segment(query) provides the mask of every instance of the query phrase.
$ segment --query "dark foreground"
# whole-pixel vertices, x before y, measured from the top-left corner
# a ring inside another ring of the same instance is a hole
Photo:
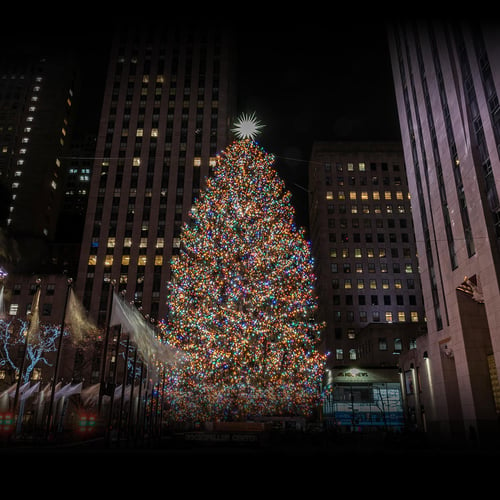
[[[132,460],[138,465],[147,462],[149,458],[159,462],[172,459],[178,462],[189,460],[195,462],[201,460],[209,466],[212,458],[218,462],[235,459],[241,462],[251,460],[261,463],[269,462],[314,463],[318,465],[328,463],[334,468],[347,465],[357,468],[373,467],[388,462],[391,466],[416,464],[423,468],[436,460],[442,465],[449,463],[487,464],[494,463],[500,472],[500,447],[492,440],[483,443],[476,441],[429,440],[425,435],[413,434],[372,434],[348,433],[333,435],[319,432],[314,434],[300,433],[224,433],[186,432],[151,438],[130,438],[118,440],[112,436],[94,436],[65,439],[13,439],[0,442],[0,461],[15,463],[17,458],[33,458],[40,466],[45,459],[64,462],[69,457],[87,459],[95,462],[104,460],[108,465],[123,460]]]

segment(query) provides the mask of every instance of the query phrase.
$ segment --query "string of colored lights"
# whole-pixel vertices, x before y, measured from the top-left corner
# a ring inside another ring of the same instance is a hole
[[[165,369],[164,398],[168,408],[168,418],[174,421],[239,420],[252,416],[279,415],[310,415],[321,401],[320,387],[327,357],[318,350],[322,325],[315,321],[317,298],[314,291],[315,279],[310,248],[302,229],[296,227],[290,193],[273,168],[274,156],[265,152],[256,142],[248,138],[231,143],[218,157],[214,172],[191,209],[189,222],[182,227],[180,252],[171,261],[172,278],[168,286],[168,317],[158,325],[164,342],[182,350],[186,355],[183,366],[170,366]]]

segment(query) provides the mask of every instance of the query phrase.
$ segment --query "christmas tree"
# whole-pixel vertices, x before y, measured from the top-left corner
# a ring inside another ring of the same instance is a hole
[[[295,227],[291,195],[273,168],[274,156],[265,152],[255,141],[248,137],[231,143],[219,156],[212,175],[190,211],[190,220],[182,227],[180,252],[172,259],[171,280],[168,285],[168,316],[159,326],[164,340],[183,351],[186,361],[180,366],[167,367],[163,396],[171,419],[178,421],[240,420],[257,416],[274,415],[293,415],[310,416],[321,402],[320,388],[325,366],[325,356],[318,349],[322,325],[315,322],[316,300],[312,256],[302,228]]]

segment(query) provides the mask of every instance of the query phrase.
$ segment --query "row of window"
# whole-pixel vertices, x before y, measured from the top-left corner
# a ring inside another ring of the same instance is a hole
[[[383,316],[386,323],[403,322],[419,322],[419,313],[416,311],[410,311],[408,315],[405,311],[399,311],[395,313],[391,311],[384,311]],[[343,315],[341,310],[333,310],[333,322],[340,322],[344,321],[349,322],[355,322],[355,311],[345,311]],[[358,310],[358,321],[362,323],[369,322],[368,311]],[[371,322],[380,322],[382,317],[380,311],[372,310],[371,313]]]
[[[368,180],[367,176],[361,176],[357,177],[353,175],[347,177],[347,181],[348,185],[355,186],[358,180],[360,185],[368,185]],[[387,176],[383,176],[381,180],[382,185],[388,186],[392,185],[397,186],[401,186],[402,180],[400,176],[394,176],[391,183],[391,178]],[[379,176],[373,175],[370,180],[371,184],[376,186],[380,184],[380,180]],[[337,176],[336,181],[337,185],[341,186],[345,186],[345,180],[344,176]],[[325,178],[325,182],[328,187],[333,184],[332,176],[328,175]]]
[[[334,167],[337,172],[342,172],[345,170],[349,172],[359,171],[360,172],[367,172],[367,167],[366,162],[359,162],[355,164],[354,162],[346,162],[345,165],[340,162],[336,162]],[[328,162],[324,163],[324,172],[331,172],[333,167],[332,163]],[[376,171],[379,165],[375,162],[370,162],[369,165],[370,171]],[[389,171],[389,166],[387,162],[381,162],[380,167],[382,171]],[[392,170],[395,172],[399,172],[401,169],[400,165],[396,163],[392,165]]]
[[[349,191],[347,197],[345,191],[342,190],[337,192],[337,200],[342,201],[348,199],[352,201],[361,200],[367,200],[367,201],[371,199],[376,201],[384,199],[385,200],[393,200],[393,192],[389,190],[383,191],[383,197],[382,199],[381,194],[378,190],[372,191],[360,191],[362,192],[354,191]],[[403,200],[405,199],[404,195],[402,191],[398,190],[395,194],[395,200]],[[326,200],[331,201],[335,199],[333,191],[326,191]],[[410,195],[411,194],[407,193],[407,199],[410,199]]]
[[[347,295],[332,295],[333,305],[340,305],[342,296],[344,299],[345,305],[350,306],[354,305],[354,295],[347,294]],[[369,295],[369,304],[375,306],[379,304],[378,295]],[[358,305],[363,306],[367,304],[367,297],[361,294],[357,296],[358,300],[357,301]],[[392,305],[393,296],[391,295],[383,295],[383,305]],[[404,296],[399,294],[395,296],[395,300],[396,304],[401,306],[404,305]],[[416,295],[408,295],[408,301],[410,305],[416,305]]]
[[[363,264],[359,263],[353,265],[349,262],[340,264],[336,263],[330,263],[330,269],[332,273],[337,273],[341,272],[346,273],[350,273],[354,271],[357,273],[364,273]],[[411,274],[414,272],[412,263],[404,263],[403,268],[405,274]],[[392,263],[392,273],[401,273],[402,265],[398,262]],[[379,272],[384,273],[389,272],[389,264],[380,262],[379,265]],[[352,288],[352,279],[344,279],[344,288]],[[364,288],[364,279],[357,279],[357,288]],[[368,272],[376,272],[374,264],[368,264]],[[370,283],[375,282],[375,289],[376,287],[376,280],[371,278]],[[374,288],[371,285],[370,288]]]
[[[342,287],[345,289],[353,289],[353,279],[343,279],[342,282]],[[397,290],[403,289],[403,280],[399,279],[393,279],[393,288]],[[391,289],[390,280],[388,279],[379,280],[382,289],[386,290]],[[415,289],[415,279],[406,279],[406,289]],[[341,280],[334,278],[332,281],[332,289],[341,289]],[[378,280],[374,280],[373,288],[378,288],[377,281]],[[370,288],[372,288],[372,280],[369,281]]]
[[[365,257],[374,258],[376,254],[380,258],[385,258],[389,256],[386,247],[380,247],[375,250],[374,248],[356,248],[352,249],[348,247],[344,247],[339,249],[335,248],[330,248],[329,254],[330,258],[349,258],[353,257],[356,259]],[[399,251],[402,250],[402,256],[405,258],[411,258],[411,251],[409,247],[405,247],[401,249],[396,247],[397,248],[390,248],[390,257],[395,258],[399,258]]]
[[[390,348],[392,348],[392,352],[396,353],[400,353],[403,348],[403,344],[402,339],[398,338],[393,339],[390,346],[387,338],[383,337],[378,338],[378,351],[389,351]],[[358,356],[358,352],[356,348],[352,348],[347,351],[348,357],[351,360],[356,360]],[[344,360],[344,349],[340,348],[335,348],[335,356],[336,360]],[[409,349],[416,348],[416,344],[415,340],[411,340],[409,345]]]
[[[339,233],[341,243],[349,243],[350,239],[349,233]],[[395,233],[388,233],[388,239],[389,243],[398,243],[398,235]],[[402,243],[409,243],[410,239],[408,233],[400,233],[400,239]],[[374,243],[374,238],[372,233],[365,233],[365,243]],[[355,243],[361,242],[361,233],[352,233],[352,241]],[[385,243],[385,233],[377,233],[376,238],[378,243]],[[337,233],[329,233],[328,237],[330,243],[337,243]],[[373,251],[373,249],[366,249],[369,250]]]
[[[148,259],[146,255],[138,255],[136,263],[139,266],[144,266],[148,264]],[[113,265],[114,259],[113,255],[108,254],[104,258],[104,265],[105,267]],[[129,266],[131,263],[131,259],[130,255],[122,255],[121,260],[121,266]],[[154,266],[162,266],[164,261],[162,255],[154,255]],[[90,255],[88,261],[88,266],[96,266],[98,261],[97,255]]]

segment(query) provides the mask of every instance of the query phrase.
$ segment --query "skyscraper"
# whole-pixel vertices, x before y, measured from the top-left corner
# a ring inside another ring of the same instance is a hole
[[[329,355],[325,384],[334,390],[326,399],[323,411],[325,422],[350,429],[360,426],[365,429],[402,428],[404,424],[403,391],[398,369],[400,355],[412,348],[417,336],[425,332],[425,321],[406,172],[401,143],[384,141],[372,142],[314,142],[309,166],[310,214],[311,245],[316,264],[319,316],[324,323],[323,348]]]
[[[500,394],[498,382],[500,359],[500,206],[498,194],[500,187],[500,108],[499,104],[500,78],[500,32],[496,23],[456,20],[450,22],[434,21],[395,22],[389,29],[390,54],[412,207],[425,307],[429,333],[419,339],[413,368],[406,366],[404,370],[416,370],[419,388],[409,395],[409,403],[414,407],[418,423],[431,432],[458,436],[487,435],[498,432],[498,416],[500,412]]]
[[[55,240],[57,224],[63,196],[66,171],[66,159],[69,154],[75,115],[74,109],[79,90],[79,72],[70,53],[52,47],[29,45],[21,52],[19,46],[14,50],[3,50],[0,62],[0,183],[5,191],[1,202],[5,216],[0,222],[0,228],[9,244],[5,243],[1,257],[11,272],[38,272],[50,263],[50,244]]]
[[[105,320],[111,281],[116,283],[116,289],[126,290],[125,298],[140,307],[144,314],[156,319],[166,315],[166,284],[169,278],[169,263],[172,255],[178,252],[183,221],[215,163],[215,156],[227,145],[235,97],[232,51],[227,33],[211,26],[160,25],[136,26],[128,23],[118,30],[112,44],[93,167],[77,280],[77,291],[89,313],[102,326]]]
[[[310,215],[311,241],[317,263],[318,289],[321,319],[326,322],[325,338],[325,350],[331,352],[329,366],[344,366],[356,361],[363,362],[359,350],[359,332],[371,323],[424,323],[424,318],[411,213],[411,206],[401,145],[394,142],[347,142],[315,142],[311,156],[309,184],[311,194]],[[394,346],[387,346],[385,350],[397,351]]]

